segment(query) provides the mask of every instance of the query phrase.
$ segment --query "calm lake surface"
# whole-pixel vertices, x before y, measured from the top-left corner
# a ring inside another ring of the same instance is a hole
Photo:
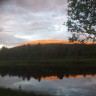
[[[0,87],[15,89],[23,90],[28,92],[31,91],[38,93],[51,94],[53,96],[96,96],[96,68],[94,67],[69,67],[57,66],[59,67],[53,66],[49,66],[49,65],[47,66],[13,66],[0,66]]]
[[[62,79],[58,79],[58,77],[56,76],[42,77],[40,82],[32,77],[31,76],[30,80],[27,80],[27,78],[23,79],[22,77],[15,76],[11,76],[7,75],[3,77],[1,75],[0,78],[0,86],[3,87],[15,89],[19,89],[21,88],[22,90],[29,91],[39,92],[51,94],[53,96],[96,96],[96,76],[94,75],[95,76],[90,75],[86,75],[86,77],[85,77],[82,75],[76,75],[75,77],[71,76],[68,77],[70,78],[65,77]]]

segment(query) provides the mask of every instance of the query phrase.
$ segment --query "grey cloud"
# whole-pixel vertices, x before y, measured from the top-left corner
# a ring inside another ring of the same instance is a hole
[[[0,33],[3,32],[4,29],[1,27],[0,28]]]
[[[62,7],[66,6],[66,4],[65,0],[17,0],[17,4],[21,6],[25,7],[34,11],[39,11],[46,10],[50,10],[55,9],[61,6],[64,6]]]
[[[0,0],[0,4],[5,4],[3,3],[10,1],[8,0]]]
[[[63,27],[62,25],[65,20],[66,22],[66,10],[65,12],[66,6],[66,0],[4,0],[4,3],[3,0],[2,1],[1,7],[0,5],[0,43],[7,45],[13,45],[15,46],[17,44],[23,43],[29,40],[47,39],[66,39],[67,37],[66,31]],[[58,27],[59,25],[59,30],[57,27],[56,29],[56,25]],[[62,31],[63,29],[64,31],[60,33],[59,31]]]
[[[14,37],[14,36],[3,33],[4,34],[0,34],[0,44],[9,45],[15,45],[15,46],[24,42],[26,42],[26,40]]]
[[[10,4],[13,5],[11,4],[16,4],[18,6],[25,8],[34,12],[43,11],[48,11],[52,10],[50,11],[58,9],[62,7],[62,10],[66,10],[64,9],[68,6],[66,6],[67,0],[2,0],[1,1],[0,0],[1,4],[5,2],[6,1],[8,3],[7,1],[9,1]]]

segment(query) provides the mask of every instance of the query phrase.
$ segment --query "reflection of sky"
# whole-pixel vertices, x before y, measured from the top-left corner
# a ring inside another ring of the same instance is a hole
[[[13,45],[19,44],[24,42],[33,40],[48,39],[66,39],[68,38],[67,27],[62,24],[67,21],[67,15],[66,17],[67,11],[66,13],[67,7],[67,0],[26,0],[1,0],[0,3],[0,43],[4,45],[11,46],[15,46]]]
[[[14,89],[19,88],[20,85],[22,90],[31,91],[35,91],[33,92],[37,91],[43,93],[41,92],[53,94],[56,96],[96,96],[96,76],[92,77],[88,77],[76,78],[63,78],[62,80],[56,79],[58,80],[44,80],[44,79],[40,81],[40,82],[36,80],[33,78],[32,78],[28,81],[27,79],[23,80],[23,79],[16,76],[10,76],[12,77],[7,76],[3,77],[0,76],[0,87],[14,88],[16,88]]]

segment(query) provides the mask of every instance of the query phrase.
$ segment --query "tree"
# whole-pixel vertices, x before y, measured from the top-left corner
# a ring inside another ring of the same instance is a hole
[[[94,42],[96,41],[96,0],[67,0],[68,2],[68,22],[67,20],[68,31],[72,33],[72,37],[69,37],[69,40],[73,41],[77,41],[84,42],[90,40]]]
[[[1,51],[6,51],[8,48],[5,46],[4,45],[1,49]]]

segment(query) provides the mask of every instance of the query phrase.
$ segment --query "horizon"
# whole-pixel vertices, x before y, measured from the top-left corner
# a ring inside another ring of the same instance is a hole
[[[42,39],[43,40],[39,39],[41,40],[35,40],[24,42],[15,46],[9,46],[9,47],[2,44],[1,46],[0,44],[0,48],[5,47],[9,48],[13,48],[19,46],[27,45],[30,44],[28,45],[41,44],[89,44],[87,45],[92,44],[94,43],[92,42],[93,41],[87,41],[83,43],[78,41],[70,42],[72,41],[67,40],[53,39],[44,39],[46,40]],[[95,43],[94,44],[96,44],[96,41]]]

